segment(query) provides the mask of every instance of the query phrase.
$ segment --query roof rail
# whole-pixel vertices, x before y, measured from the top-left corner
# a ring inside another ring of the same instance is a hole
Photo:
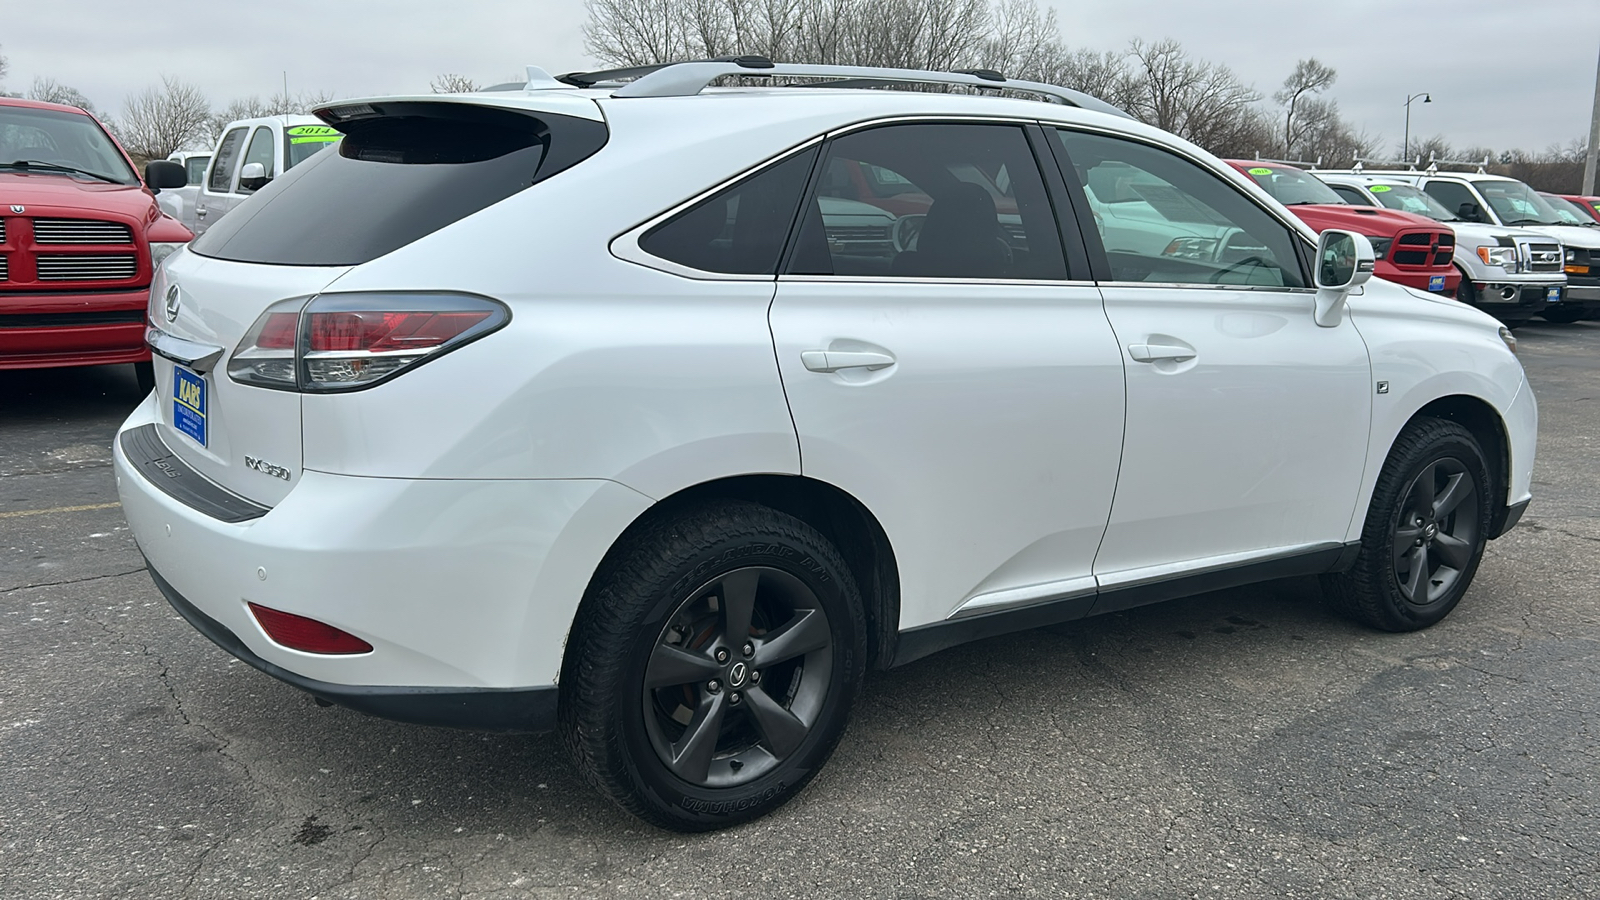
[[[759,55],[708,59],[557,76],[558,81],[577,87],[617,87],[612,96],[620,98],[695,96],[717,79],[728,76],[831,79],[815,87],[879,87],[897,84],[933,84],[991,90],[1006,90],[1036,95],[1057,103],[1132,119],[1126,112],[1086,93],[1054,85],[1009,79],[992,70],[974,69],[951,72],[875,67],[775,63]]]
[[[1318,168],[1322,162],[1320,155],[1315,162],[1311,162],[1302,160],[1288,160],[1263,157],[1258,150],[1254,161],[1272,163],[1302,167],[1314,170]]]
[[[1373,158],[1366,158],[1358,156],[1354,158],[1354,164],[1351,171],[1359,175],[1369,163],[1380,167],[1389,166],[1403,166],[1410,171],[1415,171],[1420,164],[1421,160],[1420,156],[1413,160],[1400,159],[1396,160],[1389,160]]]
[[[1476,174],[1487,174],[1486,168],[1490,161],[1490,157],[1486,156],[1481,160],[1460,160],[1438,159],[1430,152],[1429,164],[1426,170],[1427,174],[1436,174],[1440,165],[1476,167]]]

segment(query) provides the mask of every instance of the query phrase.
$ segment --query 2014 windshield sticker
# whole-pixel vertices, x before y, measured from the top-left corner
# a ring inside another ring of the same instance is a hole
[[[324,143],[338,141],[343,135],[338,130],[327,126],[313,126],[307,125],[291,127],[285,132],[289,137],[291,144],[308,143]]]
[[[1382,193],[1391,191],[1391,187],[1387,185],[1374,185],[1369,188],[1372,193]]]
[[[1253,167],[1248,170],[1248,174],[1255,176],[1270,176],[1272,172],[1271,168],[1261,167]]]

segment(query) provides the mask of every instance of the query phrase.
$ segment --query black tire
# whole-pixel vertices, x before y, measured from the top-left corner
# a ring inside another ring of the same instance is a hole
[[[1394,632],[1416,631],[1439,622],[1455,607],[1468,588],[1482,556],[1490,528],[1497,491],[1481,447],[1469,431],[1452,421],[1423,417],[1409,424],[1394,444],[1378,478],[1361,537],[1361,549],[1354,565],[1345,572],[1323,577],[1325,596],[1337,612],[1377,629]]]
[[[1585,309],[1559,304],[1555,307],[1546,309],[1539,314],[1547,321],[1558,324],[1568,324],[1576,322],[1585,316]]]
[[[766,814],[797,794],[828,759],[842,734],[866,664],[865,623],[858,589],[838,551],[815,530],[794,517],[755,504],[729,501],[695,506],[645,525],[608,555],[577,614],[564,658],[559,709],[559,730],[584,779],[629,812],[662,828],[695,832],[725,827]]]
[[[1457,301],[1474,307],[1478,306],[1477,290],[1464,270],[1456,266],[1457,271],[1461,277],[1455,295]]]
[[[148,396],[155,388],[155,379],[152,362],[146,361],[133,364],[137,388],[141,398]]]

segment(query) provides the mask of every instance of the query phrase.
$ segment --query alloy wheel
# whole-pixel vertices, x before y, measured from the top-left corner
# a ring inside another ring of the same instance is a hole
[[[1465,464],[1451,456],[1428,463],[1408,487],[1402,501],[1393,539],[1393,574],[1400,594],[1411,606],[1426,607],[1448,596],[1456,581],[1471,564],[1480,537],[1477,510],[1477,482]]]

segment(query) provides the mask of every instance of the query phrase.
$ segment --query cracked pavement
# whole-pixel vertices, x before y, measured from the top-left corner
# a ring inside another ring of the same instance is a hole
[[[1416,635],[1377,634],[1328,616],[1312,578],[1268,583],[967,645],[869,679],[839,751],[806,793],[770,817],[722,834],[681,836],[636,823],[583,786],[552,736],[492,735],[408,726],[315,706],[308,697],[231,659],[175,616],[151,584],[115,501],[107,449],[117,423],[136,400],[131,373],[118,367],[0,374],[0,716],[0,897],[60,898],[944,897],[1193,897],[1384,898],[1580,897],[1600,894],[1600,565],[1593,554],[1600,537],[1600,325],[1519,328],[1520,347],[1542,407],[1534,505],[1520,527],[1492,545],[1464,604],[1440,626]]]

